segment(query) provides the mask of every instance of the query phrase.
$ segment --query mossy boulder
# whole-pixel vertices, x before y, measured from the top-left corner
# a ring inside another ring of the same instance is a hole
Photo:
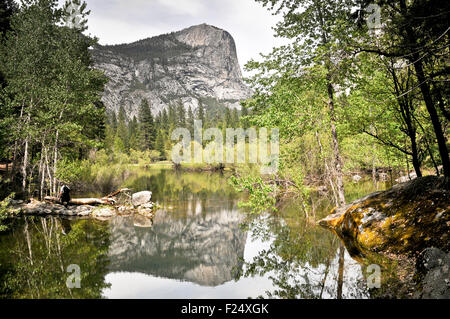
[[[330,215],[319,221],[319,225],[332,230],[341,238],[352,256],[364,256],[371,253],[394,254],[415,255],[428,247],[436,247],[449,252],[450,244],[450,192],[443,177],[439,178],[435,176],[427,176],[404,183],[399,184],[386,191],[373,193],[350,204],[333,210]]]

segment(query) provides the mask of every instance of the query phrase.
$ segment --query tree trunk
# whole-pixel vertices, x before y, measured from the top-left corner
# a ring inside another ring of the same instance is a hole
[[[339,148],[339,144],[338,139],[336,128],[336,121],[334,105],[334,93],[332,85],[330,79],[330,75],[327,76],[328,83],[327,85],[329,102],[328,100],[331,131],[333,147],[334,155],[335,173],[338,199],[339,201],[339,206],[343,206],[346,202],[345,200],[345,196],[343,180],[342,166]]]
[[[375,163],[376,159],[376,146],[375,141],[372,145],[372,180],[374,187],[376,190],[378,189],[377,184],[376,171],[376,167]],[[375,134],[374,126],[373,124],[371,107],[369,105],[369,116],[371,119],[372,124],[370,126],[370,130],[373,135]]]
[[[56,195],[57,191],[57,182],[56,177],[57,169],[58,151],[57,147],[58,143],[59,134],[59,130],[57,130],[56,133],[54,151],[53,172],[53,183],[52,194],[55,195]]]
[[[55,138],[54,153],[53,172],[53,195],[56,195],[57,191],[57,185],[56,175],[57,171],[58,151],[59,133],[59,129],[57,129],[56,132]],[[60,113],[59,117],[59,121],[61,121],[63,114],[64,110],[63,109]]]
[[[28,157],[29,145],[29,141],[30,137],[27,131],[27,134],[25,140],[24,156],[22,168],[22,188],[23,192],[26,192],[27,180]],[[30,113],[33,106],[33,98],[31,98],[30,109],[28,113],[27,118],[25,124],[26,128],[29,124],[31,117]]]
[[[327,83],[328,102],[329,110],[330,122],[333,147],[334,155],[336,184],[339,203],[338,207],[345,205],[345,196],[343,180],[342,167],[340,155],[339,150],[339,146],[335,122],[336,122],[335,116],[334,101],[334,90],[332,85],[331,72],[331,58],[328,54],[326,57],[325,64],[327,71],[326,79]],[[325,29],[326,31],[323,15],[323,8],[319,2],[315,3],[317,13],[319,17],[319,22],[322,28],[322,44],[328,44],[328,39]]]
[[[418,177],[422,177],[421,169],[420,166],[421,166],[418,158],[418,153],[416,140],[415,133],[413,137],[411,137],[412,155],[412,163],[417,176]]]
[[[28,221],[28,220],[25,216],[25,224],[24,231],[26,239],[28,251],[29,252],[29,256],[30,264],[33,265],[33,256],[31,242],[31,238],[30,236],[28,226],[29,228]]]
[[[343,289],[344,269],[344,263],[345,249],[342,243],[340,244],[339,253],[338,270],[338,274],[337,293],[337,299],[342,299],[343,297],[342,293]]]
[[[76,199],[71,199],[69,203],[69,204],[76,205],[111,205],[115,203],[115,200],[110,198],[78,198]],[[57,197],[51,196],[46,196],[43,200],[48,201],[56,203],[60,203],[60,201]]]
[[[17,160],[18,144],[18,140],[17,135],[14,142],[14,149],[13,156],[12,169],[10,174],[11,180],[11,182],[14,186],[15,182],[17,167]],[[22,105],[19,118],[19,122],[21,122],[23,117],[24,106],[24,102],[23,101]]]
[[[450,121],[450,114],[445,108],[444,103],[441,92],[439,89],[436,89],[437,94],[438,98],[438,106],[444,116],[447,120],[448,121]]]
[[[430,158],[433,164],[434,169],[435,167],[436,174],[439,178],[440,175],[440,172],[437,164],[434,158],[434,156],[430,146],[426,137],[424,138],[426,147],[428,152],[430,156]]]
[[[319,156],[322,157],[324,161],[325,171],[326,177],[329,183],[335,200],[335,203],[338,207],[339,203],[339,202],[337,194],[331,177],[331,173],[329,167],[327,163],[326,158],[323,158],[323,153],[323,149],[322,144],[320,140],[319,133],[316,131],[315,133],[316,139],[318,143],[319,149]]]
[[[11,182],[14,186],[15,181],[17,165],[17,138],[14,143],[14,147],[12,163],[12,167],[10,171],[10,176]]]
[[[439,170],[435,159],[429,142],[427,136],[427,134],[423,126],[415,117],[416,122],[419,126],[424,136],[423,141],[424,139],[426,149],[430,156],[430,158],[436,171],[436,174],[439,178],[440,174]]]
[[[448,150],[446,144],[446,140],[440,123],[438,114],[433,101],[429,85],[423,69],[423,65],[422,58],[418,52],[416,47],[418,45],[416,37],[411,26],[405,23],[404,29],[406,32],[407,40],[411,49],[413,52],[408,58],[410,63],[414,65],[421,92],[428,112],[429,113],[438,144],[441,159],[443,167],[444,175],[450,183],[450,162]],[[403,16],[406,17],[409,15],[405,0],[400,0],[400,8]]]
[[[49,149],[45,148],[45,166],[47,170],[48,179],[49,181],[49,189],[51,193],[52,187],[52,177],[50,169],[50,166],[48,158],[48,150]]]
[[[414,65],[419,82],[421,91],[424,98],[425,103],[426,107],[431,119],[436,136],[445,177],[450,178],[450,164],[449,155],[444,134],[439,119],[437,112],[432,100],[430,91],[429,86],[426,82],[426,79],[423,71],[422,62],[419,60]],[[418,54],[413,54],[413,60],[418,60]]]
[[[25,193],[26,190],[27,180],[27,176],[28,158],[28,153],[29,141],[29,137],[27,136],[25,140],[24,156],[23,160],[22,169],[22,189]]]
[[[43,155],[43,147],[42,145],[41,154],[39,169],[39,176],[41,181],[40,184],[39,199],[42,200],[44,196],[44,187],[45,175]]]
[[[413,166],[416,173],[417,177],[423,177],[421,172],[416,136],[416,127],[413,123],[414,111],[414,107],[410,98],[405,94],[409,88],[409,84],[410,70],[408,67],[408,78],[406,81],[406,88],[404,88],[402,93],[402,86],[397,76],[395,69],[393,67],[389,71],[391,72],[394,83],[395,91],[396,96],[397,94],[397,102],[399,106],[400,114],[403,120],[406,125],[406,135],[409,137],[411,145],[411,153]],[[407,147],[405,142],[405,151]],[[408,168],[408,177],[409,175],[409,166]],[[408,158],[407,163],[408,165]]]

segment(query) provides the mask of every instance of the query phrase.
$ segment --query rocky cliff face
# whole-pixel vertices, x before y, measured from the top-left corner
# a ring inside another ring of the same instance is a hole
[[[156,215],[153,222],[147,225],[135,217],[117,217],[111,221],[111,244],[109,249],[110,271],[138,272],[160,277],[175,279],[192,282],[205,286],[217,286],[233,279],[233,273],[242,267],[242,262],[246,241],[246,233],[241,231],[239,227],[243,220],[243,215],[235,210],[215,210],[209,209],[207,215],[197,214],[184,218],[173,216],[174,212],[166,213],[160,210]]]
[[[206,24],[202,24],[176,32],[142,40],[129,44],[110,46],[98,46],[92,50],[96,68],[103,70],[110,80],[106,87],[103,97],[103,101],[108,109],[117,112],[121,104],[130,118],[138,115],[138,108],[143,97],[148,99],[155,114],[170,104],[183,104],[187,109],[190,105],[194,111],[202,102],[206,110],[216,107],[239,107],[239,101],[249,97],[251,93],[248,87],[243,83],[233,38],[228,32]]]

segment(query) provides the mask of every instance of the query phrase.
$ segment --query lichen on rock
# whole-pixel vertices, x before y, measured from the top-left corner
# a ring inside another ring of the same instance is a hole
[[[346,206],[334,209],[330,215],[319,221],[319,225],[334,231],[343,241],[350,253],[355,256],[364,256],[373,252],[378,253],[416,255],[424,249],[432,246],[448,251],[450,247],[449,235],[450,231],[450,194],[443,177],[439,178],[435,176],[427,176],[404,183],[399,184],[386,191],[373,193]]]

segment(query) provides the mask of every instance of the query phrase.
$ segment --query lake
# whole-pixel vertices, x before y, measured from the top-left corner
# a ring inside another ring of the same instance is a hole
[[[153,191],[153,199],[161,208],[152,221],[140,216],[119,216],[107,221],[75,218],[39,217],[16,218],[7,231],[0,234],[0,296],[6,298],[263,298],[369,298],[373,295],[367,285],[365,266],[350,257],[339,239],[332,233],[316,225],[311,215],[315,215],[316,220],[327,215],[332,207],[330,199],[313,193],[309,218],[300,211],[298,199],[290,199],[280,205],[278,213],[252,217],[237,206],[243,195],[236,193],[228,183],[228,175],[215,172],[182,172],[170,170],[137,169],[129,172],[121,185],[134,191],[149,190]],[[349,201],[374,190],[371,181],[347,184]],[[67,269],[71,265],[78,267],[80,275],[79,288],[69,289],[65,284],[73,278],[73,268]],[[379,185],[380,190],[387,185]]]

